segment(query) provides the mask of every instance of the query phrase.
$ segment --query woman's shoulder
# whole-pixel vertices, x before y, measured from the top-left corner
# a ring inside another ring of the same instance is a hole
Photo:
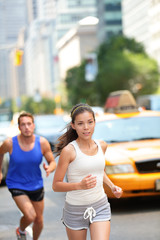
[[[71,160],[71,161],[75,159],[76,153],[75,149],[73,145],[73,144],[70,143],[64,147],[61,153],[61,155],[68,156]]]
[[[74,144],[72,144],[72,142],[68,144],[62,149],[66,152],[69,152],[74,150]]]
[[[103,152],[105,153],[107,149],[107,145],[108,146],[106,142],[102,140],[96,140],[100,145],[102,149]]]

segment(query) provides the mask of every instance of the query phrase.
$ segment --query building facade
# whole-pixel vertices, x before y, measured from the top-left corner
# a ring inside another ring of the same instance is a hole
[[[26,1],[24,0],[12,0],[4,1],[6,0],[1,0],[0,3],[0,45],[4,44],[3,45],[16,43],[18,34],[21,28],[25,26],[26,24]]]
[[[134,0],[136,1],[128,0],[122,0],[123,18],[123,33],[128,37],[135,38],[136,41],[142,43],[147,53],[156,60],[157,60],[159,67],[160,65],[160,43],[159,45],[160,39],[160,1],[158,0]]]
[[[69,31],[59,40],[57,44],[59,60],[59,67],[60,77],[61,81],[65,80],[67,71],[68,70],[73,67],[78,66],[80,65],[82,61],[86,58],[88,54],[93,53],[94,53],[96,49],[98,46],[97,31],[98,19],[94,17],[87,17],[82,20],[73,28]]]
[[[27,40],[25,44],[25,64],[26,86],[26,95],[35,97],[38,92],[41,97],[51,97],[53,96],[54,88],[54,70],[53,47],[53,38],[52,40],[53,23],[51,22],[46,22],[38,20],[34,22],[30,28],[30,31]]]
[[[97,17],[97,5],[96,0],[72,0],[61,0],[57,1],[56,25],[57,37],[59,39],[64,36],[65,32],[66,33],[77,24],[77,22],[86,17],[90,16]]]
[[[12,0],[4,1],[6,0],[1,0],[0,3],[0,94],[1,98],[13,98],[17,96],[17,93],[19,96],[19,91],[17,88],[19,84],[15,82],[15,76],[18,74],[17,69],[14,69],[13,56],[14,58],[13,53],[14,49],[16,49],[17,45],[17,38],[20,30],[25,27],[27,23],[26,14],[26,1],[24,0]],[[24,73],[21,77],[21,78],[24,77]]]
[[[150,36],[149,29],[149,22],[150,24],[149,14],[150,0],[144,0],[146,1],[141,0],[137,0],[133,1],[129,0],[122,0],[123,23],[123,31],[124,35],[129,36],[127,37],[135,38],[138,42],[143,43],[147,51],[148,51],[149,45]]]
[[[38,93],[40,97],[53,97],[55,90],[54,62],[55,42],[55,19],[56,5],[56,1],[52,0],[39,0],[33,1],[29,0],[28,9],[27,11],[29,15],[30,19],[32,19],[28,27],[28,34],[27,39],[25,43],[25,64],[26,86],[26,95],[36,97]],[[35,10],[33,12],[33,5]],[[32,12],[32,17],[30,16]]]
[[[102,1],[97,0],[97,7],[98,11],[97,15],[99,19],[98,35],[99,43],[101,43],[105,41],[107,39],[114,35],[117,35],[122,34],[122,15],[121,0],[100,0]]]
[[[59,83],[59,68],[58,55],[56,47],[57,41],[81,19],[87,16],[97,16],[96,0],[88,0],[90,1],[82,0],[34,0],[1,0],[0,3],[0,94],[2,98],[18,98],[23,95],[35,96],[37,92],[42,96],[50,96],[54,95]],[[15,66],[13,62],[16,48],[24,50],[22,66]],[[24,38],[19,45],[19,38]]]
[[[149,30],[150,34],[149,50],[149,54],[155,59],[157,60],[159,67],[160,70],[160,1],[158,0],[152,0],[151,3],[149,12],[150,24]]]

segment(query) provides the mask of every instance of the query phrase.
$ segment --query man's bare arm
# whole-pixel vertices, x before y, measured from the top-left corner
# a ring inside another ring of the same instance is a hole
[[[9,138],[7,139],[1,144],[0,149],[0,184],[2,180],[3,175],[2,177],[2,165],[4,154],[8,152],[11,153],[12,149],[12,140],[13,139]]]
[[[55,170],[56,166],[56,162],[54,158],[53,153],[52,151],[49,143],[45,138],[41,137],[41,147],[43,155],[48,163],[48,167],[44,162],[43,167],[44,168],[46,172],[46,176],[50,176],[48,175]]]

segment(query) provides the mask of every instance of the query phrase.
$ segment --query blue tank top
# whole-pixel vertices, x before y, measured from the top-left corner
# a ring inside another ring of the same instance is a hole
[[[35,135],[35,143],[33,149],[29,151],[23,151],[20,147],[17,136],[13,137],[12,140],[13,145],[12,152],[10,156],[10,159],[8,172],[6,180],[6,183],[9,189],[13,189],[13,188],[26,190],[31,191],[33,191],[39,189],[43,187],[43,181],[41,172],[40,165],[41,164],[43,155],[42,155],[40,143],[40,136]]]

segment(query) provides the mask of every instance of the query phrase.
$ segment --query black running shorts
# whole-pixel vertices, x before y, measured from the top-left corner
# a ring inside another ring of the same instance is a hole
[[[34,191],[30,191],[19,189],[9,189],[10,193],[11,191],[12,197],[14,197],[22,195],[27,195],[31,201],[39,201],[43,200],[44,196],[44,188],[40,188],[40,189]]]

